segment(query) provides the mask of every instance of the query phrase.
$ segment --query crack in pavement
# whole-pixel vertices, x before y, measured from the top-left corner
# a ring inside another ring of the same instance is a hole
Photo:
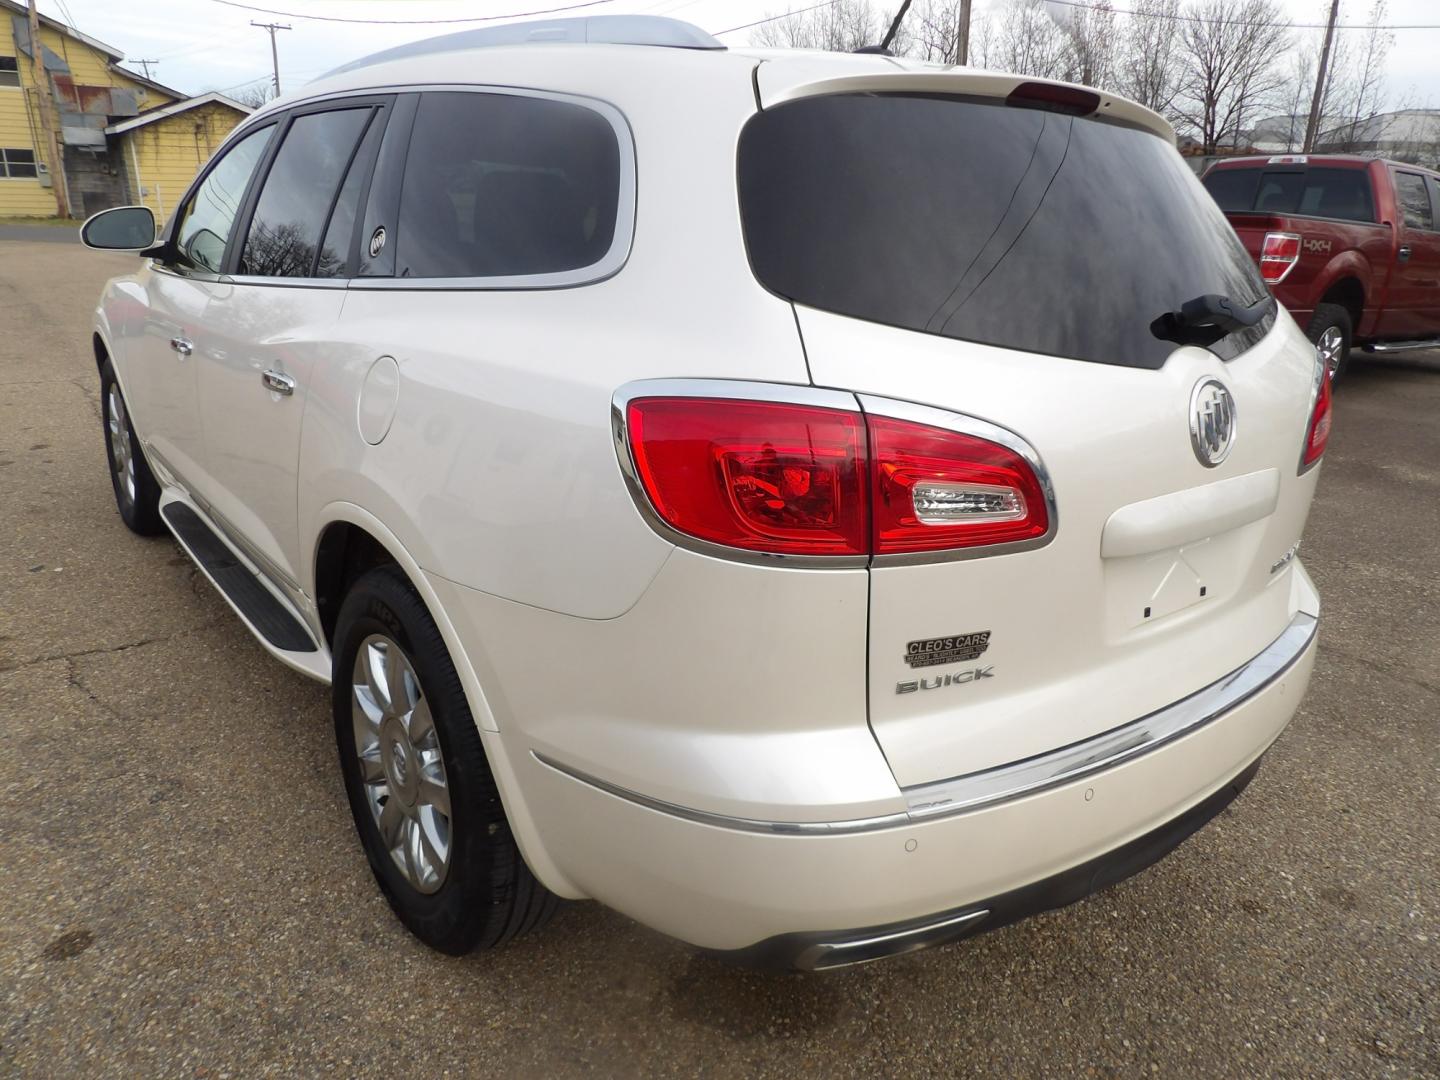
[[[65,653],[50,654],[31,658],[7,667],[0,667],[0,675],[8,674],[41,664],[62,661],[69,663],[77,659],[92,656],[120,653],[148,645],[170,641],[182,636],[215,626],[216,622],[212,620],[193,626],[180,629],[169,634],[146,638],[113,646],[92,648]]]

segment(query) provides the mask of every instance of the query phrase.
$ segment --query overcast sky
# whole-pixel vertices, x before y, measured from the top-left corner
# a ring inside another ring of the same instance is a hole
[[[136,58],[159,58],[150,70],[158,81],[191,94],[206,89],[229,89],[270,76],[270,36],[250,21],[289,23],[294,29],[278,33],[282,89],[293,89],[336,65],[397,43],[486,24],[472,21],[447,25],[356,25],[299,17],[303,15],[402,20],[448,19],[507,14],[561,5],[574,0],[243,0],[250,5],[291,13],[277,16],[226,5],[215,0],[38,0],[39,9],[122,51],[131,65]],[[812,0],[644,0],[606,0],[572,14],[635,13],[674,15],[716,33],[786,9],[808,6]],[[1440,29],[1398,30],[1390,60],[1391,99],[1440,107]],[[1440,23],[1440,3],[1435,0],[1389,0],[1389,24]],[[1324,0],[1278,0],[1296,22],[1322,22],[1329,4]],[[1341,21],[1362,22],[1372,0],[1343,0]],[[728,42],[744,45],[748,30],[722,36]],[[975,0],[977,12],[999,0]],[[876,6],[888,10],[896,0],[878,0]],[[1114,4],[1123,11],[1126,0]]]

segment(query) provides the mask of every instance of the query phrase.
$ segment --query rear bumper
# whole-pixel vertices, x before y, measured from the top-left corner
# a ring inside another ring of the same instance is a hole
[[[1217,688],[1234,691],[1221,710],[1200,712],[1194,722],[1163,732],[1146,718],[1043,758],[1067,767],[1031,775],[1017,788],[1011,770],[1029,768],[1031,761],[944,783],[953,803],[935,810],[933,792],[906,791],[908,812],[879,818],[782,824],[722,818],[617,789],[525,751],[508,755],[547,855],[577,889],[667,934],[751,962],[787,966],[836,966],[967,935],[1075,899],[1138,870],[1163,855],[1220,810],[1249,779],[1256,762],[1289,722],[1308,684],[1315,656],[1314,618],[1304,614],[1252,663],[1154,717],[1162,717]],[[1093,757],[1081,752],[1095,741]]]

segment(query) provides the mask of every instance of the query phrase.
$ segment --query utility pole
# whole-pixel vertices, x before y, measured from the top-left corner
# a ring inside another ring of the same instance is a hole
[[[956,58],[955,63],[959,66],[968,66],[969,41],[970,33],[972,0],[960,0],[956,33],[957,35]]]
[[[46,151],[58,216],[67,219],[70,215],[66,178],[63,160],[63,142],[56,124],[53,98],[51,94],[49,78],[44,69],[38,17],[35,0],[28,0],[28,20],[32,77],[38,97],[38,111],[47,146]]]
[[[140,59],[138,58],[128,62],[141,66],[143,69],[145,78],[150,80],[151,76],[150,66],[161,62],[156,59]]]
[[[273,73],[273,83],[276,97],[280,96],[281,90],[278,63],[278,55],[275,35],[277,30],[290,30],[291,28],[288,24],[266,23],[260,23],[252,20],[251,25],[257,27],[265,29],[269,32],[271,41]]]
[[[1323,100],[1333,36],[1338,16],[1340,0],[1333,0],[1327,25],[1317,77],[1302,151],[1307,154],[1312,153],[1321,118],[1320,116]]]

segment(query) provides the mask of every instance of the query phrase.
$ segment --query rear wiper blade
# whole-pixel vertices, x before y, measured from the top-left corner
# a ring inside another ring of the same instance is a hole
[[[1250,306],[1243,306],[1227,296],[1216,294],[1205,294],[1184,302],[1178,311],[1166,312],[1151,323],[1151,331],[1158,338],[1184,344],[1209,345],[1230,333],[1256,325],[1270,312],[1274,297],[1266,295]]]

